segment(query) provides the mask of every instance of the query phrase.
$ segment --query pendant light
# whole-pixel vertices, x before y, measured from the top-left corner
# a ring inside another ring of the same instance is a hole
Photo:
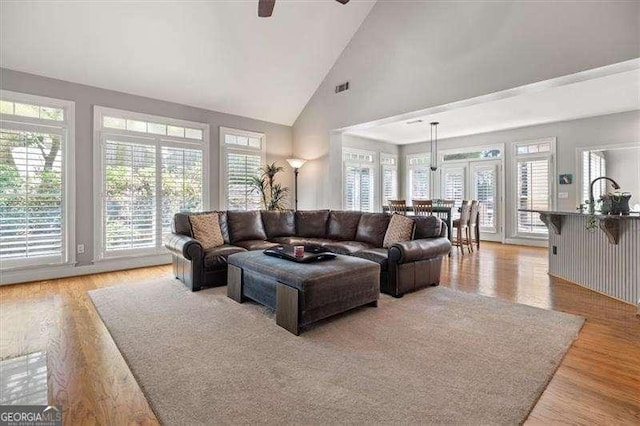
[[[430,155],[430,160],[431,164],[430,169],[435,172],[438,168],[438,163],[437,154],[438,156],[437,147],[437,127],[439,124],[439,122],[431,122],[430,125],[431,146]]]

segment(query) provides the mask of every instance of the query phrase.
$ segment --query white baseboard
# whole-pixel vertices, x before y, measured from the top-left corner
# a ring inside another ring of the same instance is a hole
[[[114,271],[167,264],[171,263],[171,258],[170,254],[153,255],[100,261],[90,265],[75,266],[69,265],[63,265],[40,267],[33,267],[28,269],[0,271],[0,285],[4,285],[46,280]]]
[[[544,239],[536,239],[516,238],[507,238],[504,242],[505,244],[509,244],[527,246],[544,247],[548,247],[548,240]]]

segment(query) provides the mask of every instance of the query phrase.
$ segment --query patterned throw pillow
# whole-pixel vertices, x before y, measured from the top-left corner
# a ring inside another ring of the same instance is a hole
[[[218,213],[207,213],[209,214],[194,215],[190,215],[189,219],[191,226],[193,238],[199,241],[204,249],[222,246],[224,242],[219,222],[219,217]]]
[[[393,214],[389,224],[384,238],[383,247],[388,248],[392,246],[393,244],[406,241],[410,241],[412,237],[414,228],[414,222],[412,219],[400,214]]]

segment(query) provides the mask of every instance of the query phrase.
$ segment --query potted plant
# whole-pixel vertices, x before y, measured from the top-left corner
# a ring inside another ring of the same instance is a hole
[[[279,183],[275,183],[276,175],[285,169],[274,162],[263,167],[262,166],[260,176],[252,178],[252,189],[260,195],[263,208],[266,210],[283,210],[287,208],[286,203],[286,199],[290,188],[284,187]]]
[[[631,197],[631,193],[625,192],[617,191],[609,195],[604,195],[600,198],[601,204],[601,210],[602,214],[621,215],[628,215],[630,212],[629,201]]]

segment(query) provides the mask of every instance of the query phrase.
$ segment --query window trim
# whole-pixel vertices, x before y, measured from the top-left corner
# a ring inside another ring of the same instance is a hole
[[[103,156],[104,144],[107,138],[115,136],[125,142],[147,144],[156,148],[156,176],[160,176],[161,165],[161,148],[165,146],[189,149],[202,149],[203,164],[202,179],[202,206],[203,210],[210,210],[210,202],[209,179],[210,173],[209,164],[209,124],[184,120],[104,107],[95,105],[93,119],[93,176],[94,180],[93,191],[93,205],[94,243],[93,262],[101,262],[125,258],[135,258],[168,253],[162,241],[162,207],[160,202],[156,204],[156,222],[159,226],[156,230],[156,238],[159,238],[159,244],[153,248],[145,248],[133,250],[121,250],[106,252],[104,235],[105,229],[103,202],[104,184],[104,160]],[[108,116],[155,122],[168,125],[173,125],[203,130],[203,139],[201,140],[160,135],[103,127],[103,116]],[[160,198],[161,190],[161,181],[156,178],[156,196]]]
[[[5,126],[27,125],[44,132],[54,132],[58,130],[65,135],[64,164],[62,176],[62,189],[63,193],[62,218],[63,228],[61,245],[62,249],[62,262],[45,260],[50,257],[27,259],[20,261],[19,259],[3,260],[0,266],[1,271],[17,270],[34,267],[44,267],[58,265],[69,265],[74,266],[76,262],[76,181],[75,158],[75,101],[52,98],[1,89],[0,94],[0,99],[16,102],[34,104],[47,107],[62,108],[64,112],[64,120],[49,120],[38,118],[32,118],[16,115],[0,114],[0,123]]]
[[[548,137],[539,139],[516,141],[511,143],[510,149],[509,172],[511,183],[511,188],[509,197],[513,206],[510,210],[511,229],[510,236],[511,239],[524,239],[544,241],[548,240],[548,235],[522,232],[518,231],[518,202],[517,179],[517,164],[520,159],[530,160],[545,159],[549,160],[549,210],[555,210],[557,203],[557,188],[556,155],[557,137]],[[517,154],[517,150],[519,146],[539,143],[550,143],[550,148],[549,152],[537,153]]]
[[[228,210],[227,200],[228,192],[228,174],[226,158],[229,151],[247,154],[259,154],[262,167],[266,165],[266,147],[267,141],[265,133],[244,130],[220,126],[219,129],[219,136],[220,156],[219,163],[220,167],[219,180],[219,205],[222,210]],[[231,135],[260,139],[260,148],[256,148],[248,146],[244,147],[239,145],[226,145],[224,136],[228,134]]]

